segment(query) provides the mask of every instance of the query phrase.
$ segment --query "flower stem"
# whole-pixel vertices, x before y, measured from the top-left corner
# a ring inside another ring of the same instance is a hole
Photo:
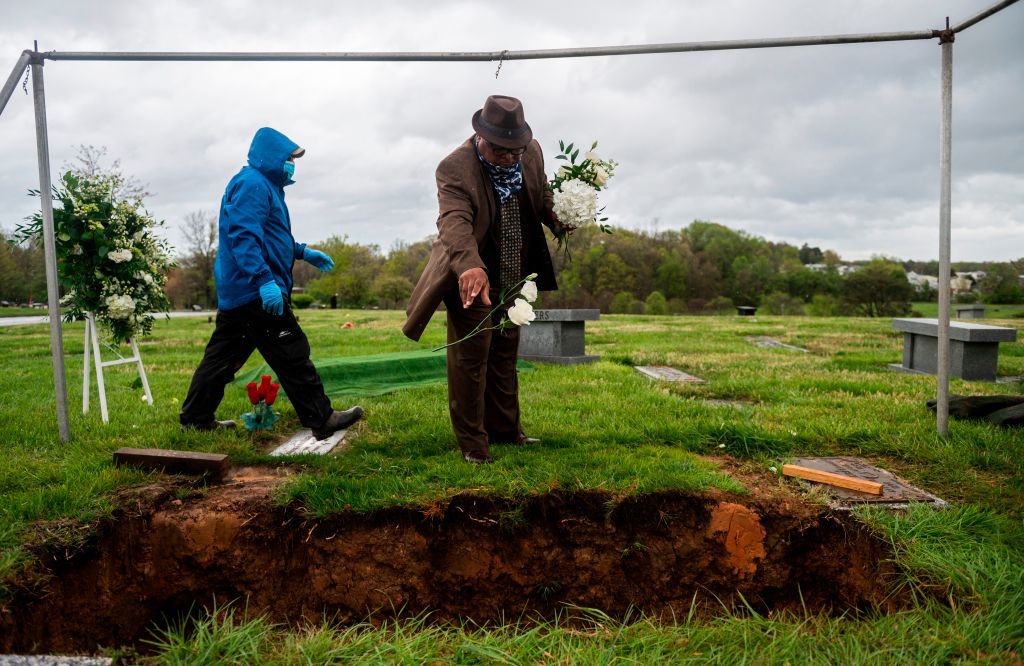
[[[505,318],[495,326],[482,328],[485,322],[489,321],[493,314],[501,308],[512,295],[520,293],[520,288],[528,281],[535,279],[538,275],[532,272],[510,288],[503,289],[499,296],[498,303],[470,332],[458,340],[431,350],[433,352],[439,351],[451,346],[458,344],[483,331],[490,330],[501,329],[505,327]]]
[[[458,344],[484,331],[492,330],[496,330],[504,328],[504,318],[503,321],[496,325],[484,328],[480,328],[480,324],[472,331],[458,340],[446,344],[440,347],[432,349],[431,352],[436,352]],[[493,313],[493,311],[487,315],[488,319]]]

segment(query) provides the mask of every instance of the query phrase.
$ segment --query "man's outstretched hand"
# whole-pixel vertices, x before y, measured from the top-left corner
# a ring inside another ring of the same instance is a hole
[[[464,308],[469,308],[479,295],[483,304],[487,306],[492,305],[489,296],[489,280],[486,272],[481,268],[474,268],[466,271],[459,276],[459,283],[460,297]]]
[[[327,272],[333,269],[334,263],[330,256],[323,252],[306,247],[303,254],[303,259],[314,266],[322,272]]]

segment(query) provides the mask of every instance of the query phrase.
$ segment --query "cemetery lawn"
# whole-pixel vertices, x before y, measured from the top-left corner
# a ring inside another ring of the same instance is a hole
[[[934,397],[935,378],[889,371],[886,364],[900,362],[902,338],[887,319],[783,317],[660,317],[604,315],[587,326],[587,352],[602,357],[596,364],[569,367],[538,364],[519,376],[524,429],[543,443],[534,447],[492,446],[496,464],[477,468],[461,461],[450,429],[444,383],[359,399],[367,418],[351,431],[351,447],[335,456],[290,458],[285,463],[298,471],[279,487],[276,498],[316,517],[405,506],[425,507],[465,493],[523,499],[550,492],[604,491],[620,498],[662,491],[721,491],[740,495],[750,491],[715,461],[725,455],[761,473],[799,455],[860,455],[952,503],[943,512],[921,507],[899,514],[863,510],[859,517],[890,541],[917,601],[900,612],[853,617],[729,612],[718,617],[678,617],[675,623],[633,616],[624,621],[583,609],[568,610],[577,620],[491,626],[434,624],[424,618],[342,627],[325,625],[298,631],[241,615],[242,605],[211,616],[188,631],[172,628],[160,635],[155,659],[162,663],[422,663],[654,663],[671,660],[716,663],[943,663],[951,661],[1011,663],[1024,657],[1024,430],[951,419],[948,440],[939,438],[925,401]],[[152,336],[139,343],[156,403],[148,407],[130,364],[107,369],[110,424],[101,423],[94,381],[91,413],[81,415],[83,323],[64,325],[72,440],[64,445],[56,436],[48,327],[41,325],[0,328],[0,452],[0,596],[33,564],[31,553],[42,543],[79,549],[119,507],[119,491],[153,482],[157,476],[112,466],[111,453],[123,445],[227,453],[236,465],[282,465],[264,453],[279,436],[228,430],[214,433],[181,432],[176,422],[181,401],[213,327],[204,317],[157,321]],[[315,359],[429,349],[444,342],[443,314],[437,314],[418,345],[402,337],[400,312],[300,311]],[[669,365],[706,380],[707,384],[664,385],[635,372],[634,365]],[[999,376],[1024,376],[1024,335],[999,347]],[[1022,394],[1024,385],[953,381],[951,394]],[[217,417],[236,418],[249,407],[244,391],[230,385]],[[810,353],[753,346],[747,336],[769,336]],[[276,434],[299,426],[289,403],[282,402]],[[1020,328],[1020,318],[982,322]],[[243,372],[263,362],[255,354]],[[357,401],[334,400],[339,409]]]
[[[0,307],[0,318],[5,317],[38,316],[48,314],[45,309],[17,306],[13,306],[9,307]]]
[[[1024,317],[1024,304],[983,304],[985,309],[985,317],[981,320],[969,320],[973,323],[988,324],[987,319],[1001,319],[1018,320]],[[934,302],[913,302],[912,307],[913,311],[920,314],[912,315],[930,318],[938,318],[938,305]],[[955,303],[951,308],[950,314],[951,318],[955,318]]]

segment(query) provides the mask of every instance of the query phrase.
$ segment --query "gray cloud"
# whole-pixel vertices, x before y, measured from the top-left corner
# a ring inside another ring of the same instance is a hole
[[[933,41],[504,63],[496,81],[496,63],[47,63],[46,72],[51,149],[55,167],[70,159],[77,144],[103,145],[157,194],[148,202],[154,215],[167,220],[171,242],[181,242],[178,226],[187,211],[216,209],[227,179],[242,165],[252,132],[263,124],[279,128],[309,149],[288,192],[297,237],[312,241],[336,235],[389,248],[396,239],[418,240],[433,232],[437,209],[432,174],[439,159],[470,134],[469,118],[488,93],[519,95],[551,163],[559,138],[601,142],[600,152],[621,162],[604,200],[613,223],[636,228],[678,228],[697,218],[714,220],[770,239],[833,248],[849,259],[881,254],[923,259],[937,257],[938,194],[939,50]],[[739,2],[523,2],[511,14],[502,4],[466,2],[302,3],[301,7],[270,2],[60,2],[52,0],[6,8],[0,38],[2,76],[34,38],[47,50],[497,50],[930,29],[971,16],[990,1]],[[1018,37],[1024,6],[1014,6],[959,35],[955,47],[953,260],[1010,259],[1024,255],[1024,49]],[[34,209],[24,190],[37,185],[31,99],[18,91],[0,119],[0,226],[11,227]]]

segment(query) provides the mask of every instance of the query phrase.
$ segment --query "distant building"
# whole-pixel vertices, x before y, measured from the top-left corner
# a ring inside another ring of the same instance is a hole
[[[834,268],[838,273],[838,274],[843,276],[856,271],[860,267],[852,265],[842,264],[831,266],[827,264],[817,263],[815,264],[808,264],[804,266],[809,270],[820,272],[826,272]]]
[[[974,282],[970,277],[958,274],[950,279],[950,289],[954,295],[968,293],[972,291],[974,286]]]
[[[909,282],[916,287],[921,287],[927,285],[930,289],[937,290],[938,288],[938,279],[936,276],[922,275],[910,270],[906,275]]]

